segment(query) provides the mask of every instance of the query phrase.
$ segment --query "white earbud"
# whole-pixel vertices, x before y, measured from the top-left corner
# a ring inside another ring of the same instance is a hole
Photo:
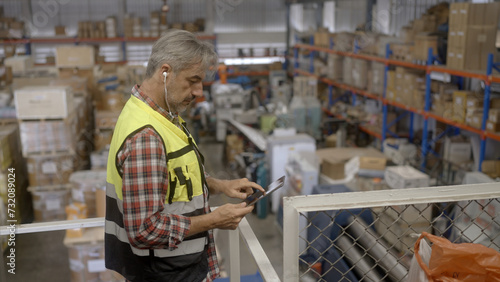
[[[165,101],[167,105],[168,111],[169,114],[172,119],[174,117],[170,109],[170,108],[167,98],[167,92],[166,79],[168,75],[168,74],[166,71],[162,73],[164,77],[164,87]]]

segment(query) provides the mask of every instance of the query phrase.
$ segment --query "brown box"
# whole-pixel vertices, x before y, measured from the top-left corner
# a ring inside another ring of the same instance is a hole
[[[433,49],[433,55],[436,56],[437,54],[438,40],[438,36],[434,36],[428,35],[424,33],[425,34],[419,34],[415,35],[415,43],[413,51],[414,51],[413,56],[414,59],[423,61],[427,61],[428,55],[428,49],[431,48]]]
[[[418,110],[424,110],[425,106],[425,91],[416,89],[414,90],[413,91],[413,97],[411,107],[412,107]]]
[[[69,178],[75,167],[76,156],[72,153],[56,153],[58,154],[38,155],[30,155],[27,159],[28,174],[30,186],[36,186],[59,185],[69,183]]]
[[[10,167],[13,163],[22,161],[21,157],[21,150],[19,138],[19,129],[16,123],[12,125],[5,125],[0,127],[0,168],[2,171]]]
[[[96,129],[102,130],[105,129],[114,129],[120,113],[119,111],[101,111],[97,110],[95,113],[95,125]]]
[[[474,114],[466,116],[466,124],[472,127],[480,129],[482,125],[482,120],[483,116],[482,113],[480,114]]]
[[[489,110],[488,116],[488,120],[494,123],[500,123],[500,109],[493,109],[493,108]]]
[[[360,157],[360,160],[359,169],[378,170],[384,170],[386,166],[387,159],[385,158],[371,157]]]
[[[473,94],[467,97],[467,107],[468,109],[475,108],[482,108],[483,106],[483,97],[480,96],[476,94],[476,95]]]
[[[321,173],[326,176],[332,179],[344,179],[345,177],[345,172],[344,168],[345,164],[346,161],[342,161],[334,159],[326,158],[325,157],[322,161],[321,166]]]
[[[500,160],[484,160],[482,163],[481,167],[481,171],[487,175],[493,178],[495,178],[500,177]]]
[[[234,161],[234,157],[239,154],[243,152],[244,148],[243,144],[243,140],[237,135],[227,135],[226,138],[226,160],[229,162]]]
[[[391,70],[387,72],[387,88],[394,89],[396,88],[396,72]]]
[[[493,132],[500,132],[500,123],[495,123],[489,120],[488,120],[486,124],[486,131]]]
[[[464,47],[449,45],[448,47],[447,62],[447,66],[454,69],[473,70],[484,70],[487,66],[487,58],[489,53],[495,53],[495,46],[497,27],[495,26],[468,26],[462,30],[465,30],[464,41]]]
[[[65,208],[70,202],[70,186],[67,185],[63,186],[50,186],[32,187],[28,188],[32,195],[33,206],[34,212],[35,221],[40,222],[60,220],[66,220]]]
[[[92,68],[95,64],[95,56],[94,47],[90,46],[66,46],[62,47],[56,47],[56,63],[57,67],[62,68],[74,67],[81,68]]]
[[[321,29],[314,33],[314,45],[317,46],[328,48],[329,48],[330,42],[330,35],[327,29]]]
[[[473,93],[469,91],[455,91],[453,94],[453,120],[457,121],[458,122],[464,123],[465,121],[468,97]]]
[[[325,138],[325,146],[328,147],[337,147],[337,138],[336,134],[332,134]]]
[[[449,24],[451,26],[456,26],[460,25],[462,26],[475,25],[497,25],[500,14],[500,8],[499,3],[480,3],[476,4],[470,3],[453,3],[450,5]]]
[[[65,36],[66,34],[66,29],[65,31],[66,27],[64,26],[55,26],[55,35],[58,36],[58,35]]]
[[[365,89],[367,84],[368,65],[368,61],[360,59],[354,59],[353,62],[352,76],[353,82],[353,86],[360,89]]]

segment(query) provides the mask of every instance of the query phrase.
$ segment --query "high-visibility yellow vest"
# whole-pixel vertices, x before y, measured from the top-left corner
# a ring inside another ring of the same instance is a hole
[[[193,216],[204,214],[204,186],[205,180],[202,157],[184,125],[182,130],[141,100],[132,95],[122,111],[116,125],[110,147],[107,167],[106,216],[106,236],[105,240],[106,248],[106,267],[120,273],[130,280],[141,279],[152,274],[146,268],[151,267],[151,260],[160,261],[160,266],[154,266],[154,272],[163,269],[162,277],[171,277],[172,281],[182,276],[185,279],[192,276],[183,276],[185,274],[203,276],[195,271],[189,271],[183,274],[179,272],[178,265],[181,261],[183,266],[191,262],[203,272],[206,264],[205,248],[208,240],[206,231],[187,238],[179,244],[175,250],[161,249],[139,249],[132,246],[129,241],[123,222],[123,206],[122,177],[117,167],[117,155],[127,139],[148,126],[156,131],[161,138],[167,157],[168,178],[169,182],[163,213]],[[181,123],[185,122],[179,117]]]

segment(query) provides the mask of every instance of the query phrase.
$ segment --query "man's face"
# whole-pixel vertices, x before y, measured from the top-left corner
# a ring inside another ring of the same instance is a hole
[[[195,98],[203,96],[203,87],[202,82],[205,76],[205,71],[199,64],[187,69],[183,70],[176,75],[172,73],[172,79],[167,85],[167,99],[172,111],[179,113],[183,112]]]

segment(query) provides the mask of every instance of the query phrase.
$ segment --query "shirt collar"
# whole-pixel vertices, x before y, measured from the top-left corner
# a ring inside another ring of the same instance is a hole
[[[155,101],[148,96],[140,89],[140,85],[136,84],[132,89],[132,95],[134,96],[148,105],[154,110],[159,113],[168,120],[175,124],[179,124],[178,114],[176,113],[172,113],[173,117],[174,118],[171,118],[169,112],[164,109],[158,105]]]

